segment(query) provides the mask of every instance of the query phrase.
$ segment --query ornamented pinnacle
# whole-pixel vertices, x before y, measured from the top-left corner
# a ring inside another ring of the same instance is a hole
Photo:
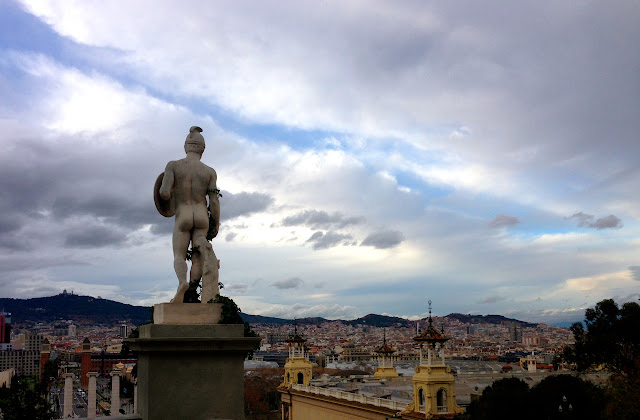
[[[427,342],[432,344],[439,343],[443,343],[450,339],[444,335],[444,324],[442,327],[441,331],[439,331],[433,326],[432,311],[432,301],[428,300],[428,306],[429,310],[428,325],[427,329],[423,332],[420,333],[413,339],[419,343]]]
[[[295,343],[305,343],[307,340],[303,337],[298,334],[297,329],[297,321],[298,320],[294,319],[294,334],[290,335],[286,342],[294,344]]]

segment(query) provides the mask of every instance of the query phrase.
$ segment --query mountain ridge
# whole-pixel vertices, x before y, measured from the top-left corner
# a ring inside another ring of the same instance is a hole
[[[151,307],[137,306],[105,299],[64,292],[55,296],[25,299],[7,298],[0,298],[0,306],[7,312],[12,313],[12,323],[32,323],[70,320],[80,324],[104,324],[111,325],[123,322],[130,322],[135,325],[139,325],[149,322],[151,318]],[[325,322],[341,322],[347,325],[357,326],[394,327],[406,327],[415,325],[413,321],[394,316],[373,314],[369,314],[353,320],[331,320],[320,317],[311,317],[295,319],[289,319],[248,314],[240,312],[244,322],[282,325],[295,323],[301,325],[318,325]],[[453,313],[446,316],[467,323],[479,323],[500,324],[517,323],[524,327],[534,327],[536,324],[505,317],[501,315],[472,315]]]

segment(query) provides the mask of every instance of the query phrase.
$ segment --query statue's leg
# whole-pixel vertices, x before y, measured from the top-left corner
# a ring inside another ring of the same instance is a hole
[[[199,284],[200,286],[200,280],[202,269],[201,270],[202,262],[202,257],[200,252],[196,251],[196,244],[192,243],[193,252],[191,258],[191,267],[189,279],[189,287],[184,296],[184,303],[195,303],[199,302],[198,289]]]
[[[186,255],[190,241],[190,231],[183,231],[179,229],[179,222],[176,218],[176,225],[174,229],[173,236],[174,267],[179,283],[176,294],[172,302],[175,303],[183,303],[184,298],[184,294],[189,287],[189,284],[187,280],[187,270]]]
[[[214,298],[219,292],[218,282],[219,278],[219,267],[217,258],[212,248],[209,246],[207,249],[206,257],[204,261],[203,270],[201,303],[207,303]]]
[[[198,252],[193,252],[191,260],[190,281],[190,283],[199,282],[202,276],[203,268],[203,252],[207,251],[200,249],[203,247],[199,247]],[[198,243],[195,240],[194,243]]]

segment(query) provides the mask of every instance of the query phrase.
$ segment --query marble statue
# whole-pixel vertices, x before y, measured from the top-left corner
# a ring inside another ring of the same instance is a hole
[[[219,292],[219,274],[220,262],[217,258],[213,250],[211,243],[201,236],[194,243],[194,250],[198,252],[201,256],[203,261],[202,276],[202,282],[201,303],[209,303]]]
[[[154,190],[154,198],[158,211],[165,217],[175,217],[175,224],[172,237],[174,260],[174,267],[179,283],[173,303],[183,303],[185,293],[189,288],[190,283],[199,282],[203,277],[202,296],[201,302],[206,303],[218,293],[218,273],[219,263],[207,238],[208,233],[210,238],[217,236],[220,218],[219,190],[217,188],[217,175],[215,170],[200,161],[206,147],[201,128],[195,126],[190,128],[184,147],[187,157],[167,163],[164,173],[158,177]],[[188,267],[186,261],[190,243],[193,251],[191,257],[192,264],[188,280],[187,275]],[[207,207],[207,195],[209,203]]]

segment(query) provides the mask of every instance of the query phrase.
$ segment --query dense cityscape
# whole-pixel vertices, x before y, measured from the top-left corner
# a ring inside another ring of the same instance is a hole
[[[62,319],[49,322],[21,322],[4,312],[0,317],[3,333],[2,351],[0,355],[0,370],[11,373],[3,375],[5,382],[12,375],[44,379],[46,362],[56,360],[56,380],[64,372],[72,372],[77,383],[72,411],[79,416],[87,416],[86,387],[88,383],[87,375],[89,371],[98,372],[96,413],[108,413],[111,408],[111,384],[110,375],[115,368],[121,372],[121,409],[123,413],[132,413],[134,409],[133,394],[134,390],[136,357],[122,342],[134,332],[135,336],[137,326],[126,318],[111,324],[94,325],[90,323]],[[254,323],[250,325],[261,338],[261,344],[245,362],[246,372],[283,368],[289,356],[289,339],[294,333],[306,338],[305,354],[320,372],[348,371],[352,373],[371,374],[380,361],[378,350],[384,342],[394,350],[390,358],[400,375],[410,377],[419,361],[419,355],[414,337],[427,327],[427,320],[412,321],[391,317],[370,315],[356,321],[324,320],[293,320],[283,323]],[[449,337],[445,349],[450,365],[457,376],[456,389],[458,404],[468,406],[473,394],[478,395],[494,380],[507,375],[518,375],[536,383],[550,373],[567,367],[561,365],[560,356],[565,347],[573,344],[573,335],[568,328],[522,322],[505,318],[491,323],[457,314],[443,317],[433,316],[432,323]],[[48,397],[59,414],[63,413],[62,385],[54,381]],[[65,292],[58,297],[76,298]],[[532,362],[537,368],[532,370],[529,366]],[[470,322],[465,317],[476,321]]]

